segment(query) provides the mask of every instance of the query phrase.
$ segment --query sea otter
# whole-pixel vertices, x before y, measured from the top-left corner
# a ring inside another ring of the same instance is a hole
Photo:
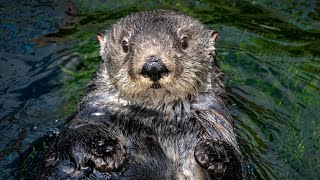
[[[226,107],[226,95],[222,81],[223,75],[216,62],[214,47],[218,33],[208,29],[196,19],[174,11],[164,10],[154,10],[132,14],[121,19],[104,32],[96,35],[100,44],[101,66],[94,76],[88,87],[88,91],[75,112],[68,120],[62,132],[57,138],[45,157],[39,172],[39,179],[153,179],[157,180],[170,179],[241,179],[246,178],[242,165],[243,159],[238,146],[234,132],[232,119]]]

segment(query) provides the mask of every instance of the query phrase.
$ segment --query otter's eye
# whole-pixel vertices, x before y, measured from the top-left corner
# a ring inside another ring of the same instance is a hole
[[[188,38],[186,37],[182,37],[180,41],[180,46],[181,44],[182,49],[186,49],[188,46]]]
[[[127,53],[129,50],[129,45],[128,41],[124,40],[122,42],[122,49],[124,53]]]

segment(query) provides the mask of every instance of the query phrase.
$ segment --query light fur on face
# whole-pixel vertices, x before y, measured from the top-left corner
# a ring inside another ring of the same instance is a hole
[[[205,28],[200,22],[192,18],[172,12],[176,16],[171,16],[159,17],[164,19],[163,24],[157,28],[152,25],[152,22],[145,27],[143,23],[151,19],[147,19],[137,20],[135,15],[124,18],[119,21],[105,33],[100,51],[105,68],[99,76],[103,76],[105,81],[109,81],[109,87],[104,89],[113,89],[112,92],[117,94],[117,97],[128,102],[130,104],[137,104],[154,109],[169,109],[175,104],[181,104],[181,107],[188,109],[192,97],[197,96],[198,91],[211,84],[211,76],[210,67],[212,63],[209,62],[210,56],[214,54],[214,41],[210,41],[210,31]],[[159,88],[153,88],[154,82],[149,78],[141,75],[141,71],[146,59],[151,56],[158,56],[170,72],[162,76],[157,83]],[[188,48],[182,50],[179,46],[180,38],[185,36],[189,38]],[[123,52],[121,44],[123,40],[128,41],[130,47],[128,53]],[[152,17],[156,20],[158,17]]]

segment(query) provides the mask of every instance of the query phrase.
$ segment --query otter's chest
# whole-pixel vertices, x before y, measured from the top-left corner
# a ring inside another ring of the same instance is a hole
[[[135,171],[142,169],[148,169],[148,172],[152,172],[152,176],[158,176],[154,179],[201,179],[203,172],[196,163],[194,157],[194,149],[201,139],[201,132],[200,125],[190,115],[180,116],[173,116],[169,117],[158,113],[154,113],[140,111],[139,113],[131,112],[131,115],[120,115],[118,120],[122,122],[121,126],[126,138],[127,136],[131,156],[130,160],[132,167],[141,167]],[[157,175],[158,172],[162,172],[161,173]]]

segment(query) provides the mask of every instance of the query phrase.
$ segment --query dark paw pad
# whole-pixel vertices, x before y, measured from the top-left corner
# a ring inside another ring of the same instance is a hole
[[[119,142],[119,140],[113,137],[106,137],[108,138],[98,135],[96,137],[92,137],[91,144],[89,144],[83,149],[86,149],[86,160],[87,165],[92,166],[99,171],[105,172],[116,171],[118,170],[124,165],[127,158],[127,149],[123,144]]]
[[[207,140],[200,142],[196,147],[194,153],[195,159],[198,164],[203,168],[213,175],[214,177],[219,179],[223,177],[226,173],[230,171],[234,162],[232,161],[237,161],[236,154],[235,156],[235,151],[230,145],[223,141],[213,140]]]

